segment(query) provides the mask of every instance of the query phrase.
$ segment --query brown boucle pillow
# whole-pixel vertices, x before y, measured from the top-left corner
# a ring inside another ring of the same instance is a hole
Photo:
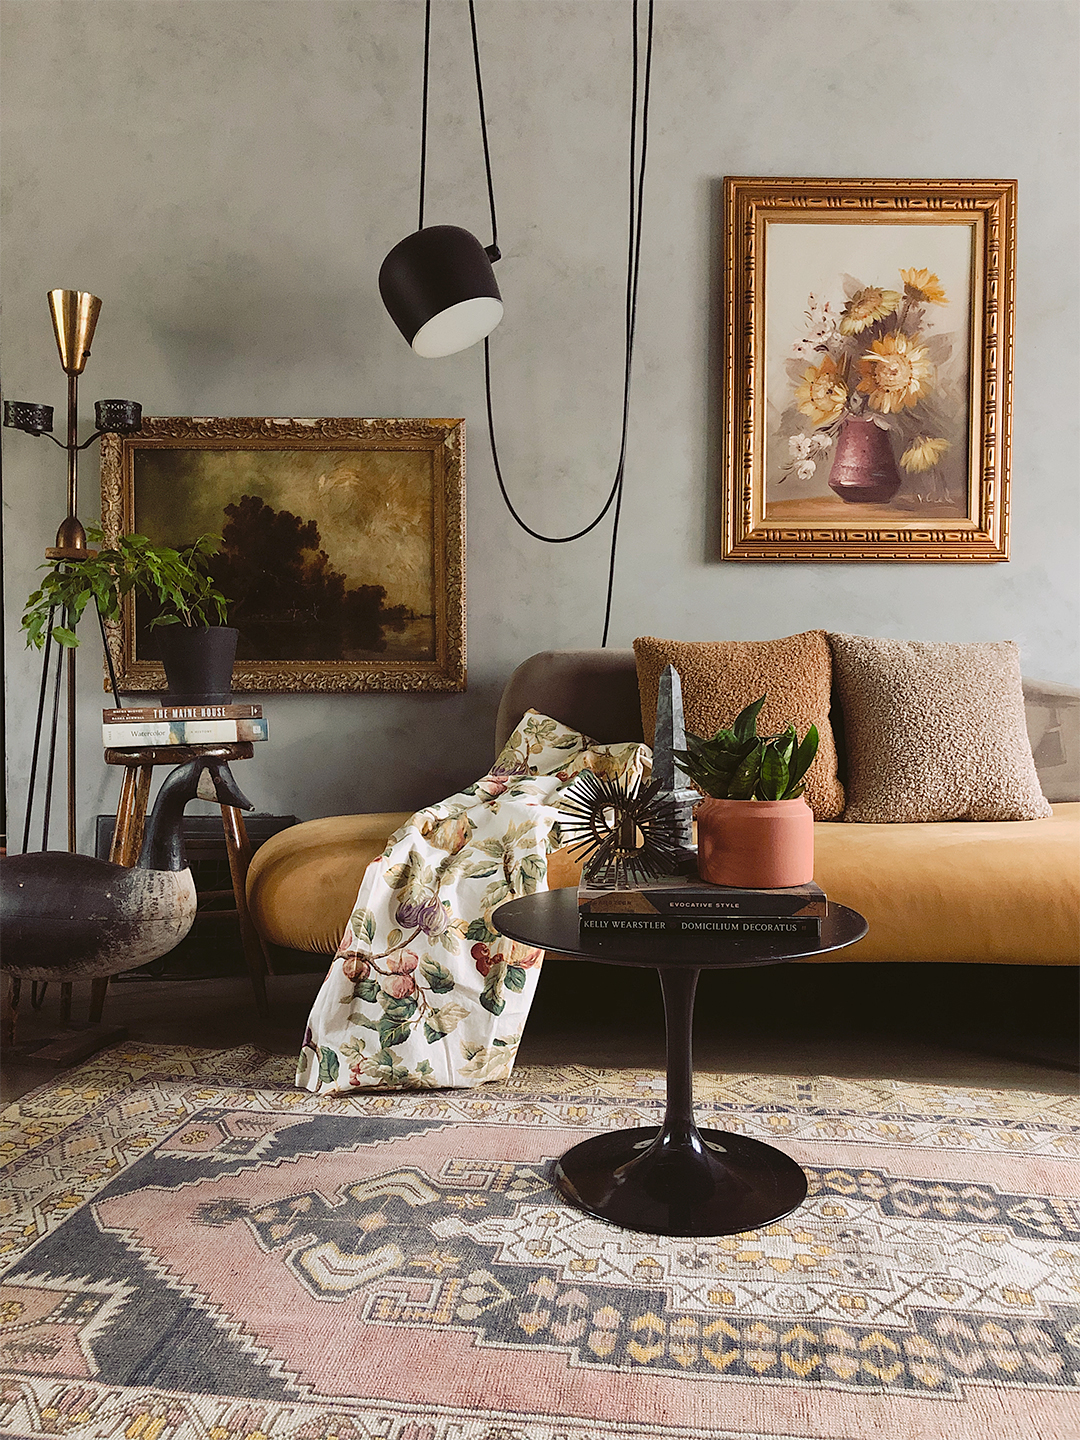
[[[832,665],[825,631],[812,631],[780,639],[761,641],[685,642],[644,637],[634,640],[644,735],[652,744],[660,673],[669,662],[675,667],[682,685],[686,731],[707,739],[732,722],[741,710],[764,693],[769,697],[758,718],[759,734],[776,733],[793,722],[801,739],[811,723],[817,726],[820,736],[819,750],[806,778],[806,798],[817,820],[836,819],[844,808],[844,791],[837,774],[837,754],[829,719]]]
[[[927,822],[956,820],[1001,821],[1045,818],[1053,813],[1040,788],[1026,727],[1018,648],[1012,641],[961,643],[906,641],[829,633],[836,683],[843,711],[848,763],[845,821],[877,823]]]

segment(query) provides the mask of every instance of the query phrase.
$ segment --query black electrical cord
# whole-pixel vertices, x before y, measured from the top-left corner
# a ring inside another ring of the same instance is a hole
[[[426,183],[430,54],[431,0],[425,0],[425,16],[422,93],[421,155],[420,160],[418,230],[424,229],[424,218]]]
[[[648,0],[645,60],[642,84],[640,155],[638,145],[639,81],[639,0],[633,0],[633,67],[629,170],[629,210],[625,329],[625,353],[620,448],[614,480],[604,504],[592,521],[574,533],[562,536],[548,536],[529,526],[514,507],[507,490],[498,453],[493,408],[489,338],[484,341],[484,371],[489,440],[498,486],[512,518],[531,537],[547,544],[565,544],[582,538],[598,526],[614,504],[602,646],[607,647],[627,447],[641,249],[643,196],[646,169],[654,26],[654,0]],[[498,259],[497,225],[476,24],[474,0],[469,0],[469,8],[478,102],[493,234],[492,246],[488,253]],[[426,104],[428,61],[425,38],[425,133],[422,156],[426,153]]]

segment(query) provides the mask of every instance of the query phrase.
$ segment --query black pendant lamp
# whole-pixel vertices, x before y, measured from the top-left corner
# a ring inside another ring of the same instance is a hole
[[[640,262],[654,30],[655,0],[647,0],[643,65],[640,42],[640,0],[630,0],[632,39],[629,145],[629,201],[621,435],[616,470],[605,501],[591,520],[568,534],[548,536],[529,525],[515,507],[507,490],[498,451],[492,392],[491,358],[488,337],[502,319],[503,305],[491,264],[499,259],[497,221],[480,62],[474,0],[467,0],[493,243],[485,248],[472,233],[452,225],[424,227],[427,138],[431,0],[425,0],[423,98],[418,229],[387,254],[380,271],[379,286],[387,311],[416,353],[426,357],[448,356],[483,340],[486,409],[492,460],[499,490],[514,521],[532,538],[548,544],[568,544],[590,534],[613,512],[602,644],[608,643],[620,518],[626,466]]]
[[[488,337],[503,316],[503,304],[491,263],[500,258],[496,242],[486,248],[471,232],[453,225],[424,226],[429,85],[431,0],[425,0],[425,20],[419,214],[417,231],[400,241],[386,256],[379,273],[379,287],[385,307],[413,351],[426,358],[437,358],[457,353]],[[489,157],[485,123],[483,130],[485,158]]]
[[[424,358],[437,358],[460,352],[490,335],[503,316],[503,304],[492,266],[492,257],[471,232],[454,225],[423,227],[399,242],[386,256],[379,273],[379,287],[386,309],[413,350]]]

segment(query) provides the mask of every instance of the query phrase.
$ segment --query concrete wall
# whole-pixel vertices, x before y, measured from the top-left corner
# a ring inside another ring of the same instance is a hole
[[[929,0],[659,0],[633,425],[612,642],[626,646],[640,632],[691,638],[776,636],[815,626],[881,635],[943,639],[1016,638],[1027,674],[1075,683],[1077,514],[1076,171],[1077,10],[1071,0]],[[240,774],[261,809],[309,815],[414,806],[441,797],[486,768],[497,692],[515,663],[536,649],[599,644],[608,532],[567,547],[543,548],[514,529],[497,495],[483,431],[481,352],[435,362],[415,359],[382,312],[375,281],[383,253],[414,226],[422,5],[417,0],[10,0],[4,5],[5,335],[6,394],[61,404],[63,391],[43,298],[53,285],[89,289],[105,300],[84,394],[134,396],[151,414],[465,416],[469,425],[469,691],[455,696],[265,696],[274,738]],[[718,182],[724,174],[1019,177],[1020,212],[1011,560],[1006,566],[721,564],[715,558],[719,382],[715,372]],[[500,217],[506,320],[493,341],[504,460],[519,507],[540,528],[573,529],[607,491],[617,447],[625,238],[630,8],[626,0],[480,0],[479,11]],[[16,825],[23,801],[37,667],[16,635],[21,603],[63,511],[63,464],[52,446],[5,432],[10,805]],[[437,4],[429,220],[487,227],[464,4]],[[93,722],[102,698],[93,643],[82,666],[82,815],[115,807],[116,780],[102,765]],[[96,463],[85,466],[83,518],[93,518]]]

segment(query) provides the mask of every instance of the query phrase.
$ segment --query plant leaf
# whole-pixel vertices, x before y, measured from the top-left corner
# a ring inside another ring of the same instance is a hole
[[[757,783],[762,761],[762,747],[758,744],[733,773],[726,796],[733,799],[748,799],[753,796]]]
[[[502,995],[503,983],[506,967],[505,962],[499,962],[489,971],[480,999],[480,1005],[496,1016],[502,1013],[505,1006],[505,1001]]]
[[[436,994],[448,993],[454,989],[456,983],[454,977],[450,971],[431,955],[427,954],[420,960],[420,972],[428,987]]]
[[[758,699],[747,706],[736,718],[731,728],[736,740],[742,742],[757,738],[756,733],[756,725],[757,717],[768,695],[763,695]]]
[[[373,941],[376,933],[376,917],[370,909],[360,909],[352,913],[351,920],[354,934],[362,936],[369,943]]]
[[[788,781],[788,764],[774,742],[765,747],[762,758],[757,789],[761,799],[776,800],[782,797],[786,789]]]
[[[378,1030],[380,1044],[383,1049],[388,1050],[405,1042],[410,1037],[411,1027],[407,1024],[399,1024],[385,1017],[379,1025]]]
[[[815,725],[811,725],[797,751],[790,767],[788,784],[789,790],[801,780],[808,770],[816,755],[819,745],[819,733]],[[789,794],[784,798],[796,798]]]

